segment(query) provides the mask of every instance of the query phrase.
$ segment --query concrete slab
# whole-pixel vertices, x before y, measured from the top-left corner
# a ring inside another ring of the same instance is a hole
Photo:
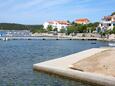
[[[71,68],[76,69],[82,70],[82,71],[95,73],[105,75],[111,76],[115,77],[115,48],[111,49],[110,49],[101,53],[95,55],[79,61],[79,62],[74,63],[72,68],[72,65]]]
[[[105,51],[109,49],[110,48],[95,48],[87,50],[77,53],[71,55],[56,59],[47,61],[45,62],[40,63],[36,64],[33,65],[33,68],[39,71],[39,70],[41,71],[48,72],[56,74],[63,76],[70,77],[68,78],[78,79],[89,82],[98,84],[108,86],[115,86],[115,78],[111,76],[107,76],[100,74],[93,73],[89,72],[85,72],[77,70],[70,69],[70,66],[75,63],[79,61],[87,58],[97,54]]]

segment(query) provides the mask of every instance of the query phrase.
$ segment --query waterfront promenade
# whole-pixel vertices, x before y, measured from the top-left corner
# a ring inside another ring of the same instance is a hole
[[[88,82],[97,84],[107,86],[115,86],[115,77],[109,74],[109,75],[105,73],[104,74],[93,72],[83,70],[81,67],[75,66],[75,62],[76,64],[80,61],[85,60],[83,59],[88,59],[89,57],[93,59],[93,58],[95,59],[97,58],[93,56],[100,54],[98,53],[100,53],[108,51],[111,52],[111,49],[112,49],[112,53],[114,53],[115,51],[115,49],[114,49],[110,48],[95,48],[87,50],[77,53],[71,55],[56,59],[40,63],[36,64],[33,65],[33,67],[35,70],[47,72],[56,74],[67,77],[77,80],[81,80],[86,81]],[[108,61],[112,61],[113,56],[112,58],[109,58],[109,56],[105,57],[112,60],[103,60],[107,62]],[[91,65],[86,66],[88,65],[84,66],[86,67],[90,67]],[[80,64],[81,66],[85,64],[83,63]],[[89,62],[87,63],[89,63],[93,64],[92,63],[91,61]],[[106,59],[104,58],[102,57],[102,59]],[[94,67],[95,69],[96,64]],[[112,67],[115,65],[111,66]],[[73,68],[76,67],[78,68]],[[105,54],[106,56],[106,53]]]
[[[110,49],[95,55],[82,60],[73,64],[71,67],[76,70],[78,69],[86,72],[93,72],[94,73],[106,75],[115,77],[115,48],[111,49]]]

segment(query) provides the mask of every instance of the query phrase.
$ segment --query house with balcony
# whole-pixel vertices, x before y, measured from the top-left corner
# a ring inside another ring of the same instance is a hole
[[[113,16],[105,16],[102,18],[100,23],[99,26],[103,32],[104,29],[105,30],[113,30],[113,29],[115,26],[115,15],[111,15]]]
[[[61,21],[63,20],[59,21],[61,20],[57,21],[51,21],[45,22],[43,25],[45,30],[46,28],[47,30],[48,26],[52,26],[52,29],[57,29],[58,33],[61,29],[65,29],[71,24],[67,21]]]
[[[79,18],[81,19],[76,19],[75,22],[77,24],[86,24],[90,23],[90,20],[86,18]]]

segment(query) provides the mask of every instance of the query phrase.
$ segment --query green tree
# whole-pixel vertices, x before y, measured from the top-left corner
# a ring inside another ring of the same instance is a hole
[[[97,33],[100,33],[101,32],[101,28],[99,27],[97,27]]]
[[[99,26],[99,22],[93,22],[95,23],[91,23],[87,24],[88,33],[89,31],[91,32],[95,31],[98,26]],[[90,27],[90,30],[89,29]]]
[[[41,25],[26,25],[22,24],[10,23],[0,23],[0,29],[3,30],[26,30],[39,29],[44,27]]]
[[[112,31],[113,34],[115,34],[115,25]]]
[[[66,33],[66,30],[64,28],[60,30],[60,33]]]
[[[87,27],[94,27],[94,24],[93,23],[89,23],[88,25],[87,23]]]
[[[67,29],[67,33],[69,36],[70,33],[74,33],[76,28],[76,27],[72,25],[73,26],[68,26]]]
[[[88,32],[87,31],[87,26],[85,25],[77,25],[77,32],[82,33]]]
[[[87,32],[91,33],[95,30],[94,29],[93,27],[87,27]]]
[[[101,32],[103,31],[99,32],[99,34],[102,36],[100,37],[105,37],[105,32]]]
[[[105,33],[107,35],[112,34],[112,30],[106,30]]]
[[[43,33],[48,32],[46,30],[41,28],[42,29],[32,29],[31,32],[34,33]]]
[[[98,27],[99,26],[99,22],[94,22],[93,25],[94,23],[94,27]]]
[[[111,16],[115,15],[115,13],[114,11],[111,15]]]
[[[74,21],[70,24],[74,25],[76,23]]]
[[[67,21],[68,23],[72,23],[68,20]]]
[[[58,29],[56,28],[54,28],[53,31],[58,31]]]
[[[48,25],[47,30],[49,31],[53,31],[53,29],[51,25]]]

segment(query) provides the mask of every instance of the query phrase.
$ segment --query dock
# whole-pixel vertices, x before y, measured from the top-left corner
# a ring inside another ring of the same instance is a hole
[[[56,59],[51,60],[35,64],[33,64],[33,69],[37,70],[38,71],[48,72],[53,74],[57,74],[58,75],[67,77],[72,79],[85,81],[90,83],[99,84],[97,85],[111,86],[115,86],[115,77],[101,74],[91,72],[79,70],[75,69],[77,70],[75,70],[71,68],[73,66],[71,65],[80,61],[89,58],[87,57],[95,56],[95,55],[106,51],[110,49],[111,48],[93,48],[91,49],[90,49],[80,52],[70,55]]]

